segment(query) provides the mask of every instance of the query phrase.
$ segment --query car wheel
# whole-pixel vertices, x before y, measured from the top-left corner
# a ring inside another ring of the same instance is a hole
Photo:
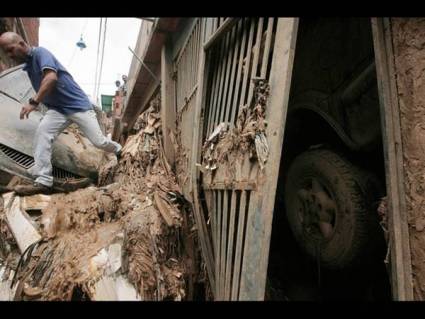
[[[287,219],[296,240],[304,251],[313,258],[319,258],[322,265],[328,268],[343,268],[361,263],[365,260],[366,255],[372,254],[380,244],[382,235],[376,210],[377,202],[382,194],[378,180],[372,174],[362,171],[347,160],[333,151],[322,149],[308,150],[296,157],[289,168],[285,185],[284,197]]]

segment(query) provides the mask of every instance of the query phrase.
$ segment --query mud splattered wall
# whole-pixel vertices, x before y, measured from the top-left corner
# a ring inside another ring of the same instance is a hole
[[[414,296],[415,300],[425,300],[425,181],[425,79],[424,75],[425,67],[425,18],[395,18],[391,19],[396,73],[396,78],[400,109],[403,150],[403,160],[407,209],[412,260],[413,282]]]

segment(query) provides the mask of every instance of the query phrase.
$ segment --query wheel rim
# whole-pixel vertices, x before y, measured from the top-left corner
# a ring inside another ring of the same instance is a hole
[[[316,239],[322,241],[327,241],[331,239],[335,231],[337,211],[337,206],[332,194],[318,179],[311,177],[303,187],[298,190],[297,195],[299,215],[303,231]]]

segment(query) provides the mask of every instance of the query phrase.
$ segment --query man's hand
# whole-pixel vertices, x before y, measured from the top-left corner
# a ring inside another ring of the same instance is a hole
[[[20,118],[21,120],[25,118],[25,115],[27,119],[28,118],[30,113],[36,109],[36,106],[29,104],[27,104],[23,106],[20,113]]]

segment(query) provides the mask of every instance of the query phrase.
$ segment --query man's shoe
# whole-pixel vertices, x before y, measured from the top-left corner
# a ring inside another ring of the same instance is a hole
[[[67,193],[75,191],[81,188],[85,188],[93,184],[93,181],[89,178],[72,178],[74,179],[58,180],[54,180],[54,185],[53,183],[52,189],[56,192],[60,192]]]
[[[31,185],[19,185],[14,188],[15,193],[20,196],[26,196],[38,194],[51,194],[52,190],[52,188],[42,184],[35,182]]]

